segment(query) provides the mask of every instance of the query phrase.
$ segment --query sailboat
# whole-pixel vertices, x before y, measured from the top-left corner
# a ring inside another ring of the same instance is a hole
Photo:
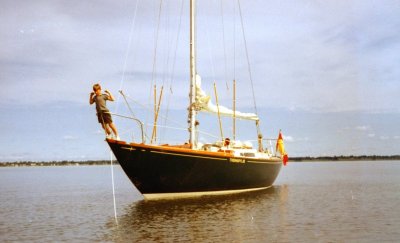
[[[136,118],[132,118],[142,125],[142,142],[129,142],[105,138],[108,144],[122,168],[132,183],[146,199],[194,196],[234,193],[267,189],[272,186],[281,168],[284,154],[279,155],[263,147],[263,139],[259,129],[260,120],[257,114],[240,112],[235,110],[230,110],[211,103],[209,98],[201,88],[201,80],[196,71],[195,50],[195,0],[190,0],[190,84],[188,116],[188,126],[189,138],[186,143],[175,145],[146,143],[143,133],[143,123]],[[257,134],[258,148],[255,148],[250,144],[228,139],[223,140],[208,144],[197,143],[198,122],[196,116],[200,111],[214,112],[220,115],[232,116],[235,118],[249,120],[255,122],[257,127]]]

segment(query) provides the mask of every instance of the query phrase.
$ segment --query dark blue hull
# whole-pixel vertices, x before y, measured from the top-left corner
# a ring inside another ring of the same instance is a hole
[[[239,190],[266,188],[271,186],[275,180],[280,170],[282,163],[278,158],[273,159],[235,158],[227,154],[219,152],[208,152],[174,147],[137,144],[108,140],[109,145],[121,166],[131,181],[142,194],[162,194],[181,193],[230,191]]]

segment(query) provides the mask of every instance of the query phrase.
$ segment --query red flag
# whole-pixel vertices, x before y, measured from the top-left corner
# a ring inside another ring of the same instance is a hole
[[[286,152],[285,151],[283,140],[283,137],[281,131],[279,131],[279,135],[277,141],[276,147],[276,151],[278,151],[281,155],[284,166],[286,166],[286,165],[288,161],[288,156]]]
[[[283,157],[283,162],[284,166],[286,166],[289,159],[287,154],[286,153]]]

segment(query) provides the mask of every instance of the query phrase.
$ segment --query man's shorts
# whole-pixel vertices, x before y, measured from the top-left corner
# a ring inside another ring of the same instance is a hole
[[[100,123],[109,124],[113,122],[112,119],[111,114],[109,113],[105,113],[101,112],[103,113],[97,113],[98,121]]]

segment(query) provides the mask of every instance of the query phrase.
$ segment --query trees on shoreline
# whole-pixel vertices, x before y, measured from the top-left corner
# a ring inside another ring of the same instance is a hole
[[[288,160],[291,161],[301,162],[324,161],[369,161],[390,160],[400,160],[400,155],[383,156],[381,155],[363,155],[357,156],[352,155],[348,156],[325,156],[309,157],[311,156],[303,157],[292,157]]]
[[[89,160],[87,161],[50,161],[44,162],[46,161],[38,162],[30,161],[10,162],[0,162],[0,167],[14,167],[39,166],[81,166],[102,165],[109,165],[111,161],[107,160],[100,160],[92,161],[94,160]],[[115,160],[114,159],[113,164],[117,164],[119,163]]]

